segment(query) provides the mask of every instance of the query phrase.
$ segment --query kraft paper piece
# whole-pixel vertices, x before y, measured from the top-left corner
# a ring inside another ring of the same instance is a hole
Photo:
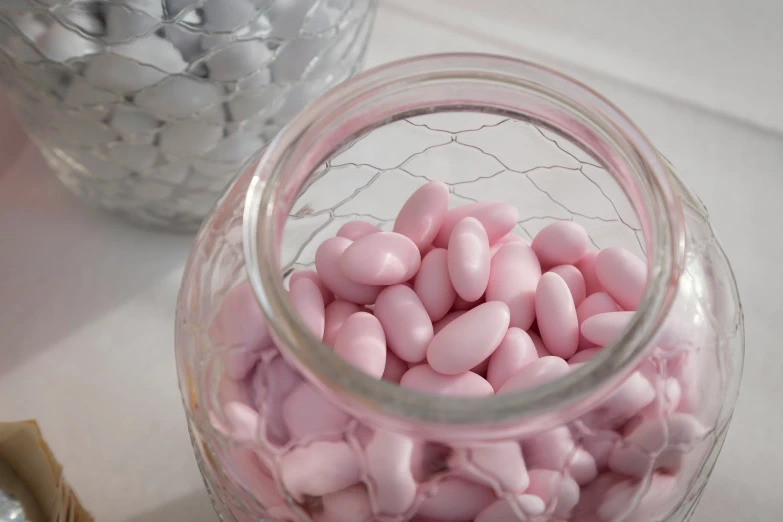
[[[62,466],[57,462],[43,438],[37,423],[33,420],[13,423],[0,423],[0,488],[15,496],[22,502],[30,522],[94,522],[93,518],[81,505],[78,499],[63,477]],[[30,507],[25,504],[35,502],[36,506]]]

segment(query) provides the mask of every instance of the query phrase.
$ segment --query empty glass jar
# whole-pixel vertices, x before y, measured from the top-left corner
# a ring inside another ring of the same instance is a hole
[[[51,0],[36,2],[13,0],[0,3],[0,73],[10,99],[26,128],[60,179],[82,199],[145,225],[181,230],[195,230],[229,180],[304,106],[327,89],[352,75],[360,67],[375,13],[376,0]]]
[[[446,522],[684,522],[691,517],[720,450],[732,415],[742,371],[744,343],[742,312],[731,268],[709,225],[706,209],[630,121],[607,101],[575,81],[529,63],[487,55],[445,55],[416,58],[371,70],[330,91],[295,118],[255,164],[228,189],[199,233],[185,273],[178,305],[176,351],[180,383],[196,456],[216,509],[225,520],[289,522],[441,521]],[[520,210],[516,233],[529,239],[551,222],[566,220],[583,224],[595,249],[619,245],[648,261],[648,289],[631,323],[613,343],[560,379],[515,393],[479,398],[455,398],[418,393],[365,375],[343,361],[311,333],[286,296],[287,279],[293,269],[313,267],[316,247],[349,220],[362,219],[389,231],[405,198],[431,179],[449,184],[452,206],[488,199],[510,202]],[[255,345],[265,322],[275,341]],[[649,396],[636,406],[632,390],[643,388]],[[328,429],[308,430],[310,421]]]

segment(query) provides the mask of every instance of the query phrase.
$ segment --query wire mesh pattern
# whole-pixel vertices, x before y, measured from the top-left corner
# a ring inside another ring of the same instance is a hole
[[[505,201],[519,207],[520,218],[516,232],[529,240],[542,228],[556,220],[576,221],[588,230],[593,247],[623,246],[641,257],[644,253],[642,230],[632,206],[612,176],[581,150],[566,140],[528,123],[490,115],[457,113],[446,113],[398,121],[384,127],[348,145],[325,164],[299,199],[286,226],[283,247],[283,264],[285,269],[313,267],[315,249],[320,242],[334,235],[341,225],[353,219],[363,219],[390,231],[397,213],[408,196],[425,183],[438,179],[450,185],[452,207],[480,200]]]
[[[376,6],[375,0],[50,0],[41,2],[14,0],[0,4],[0,74],[21,120],[65,184],[86,200],[144,224],[177,229],[195,229],[230,179],[305,105],[332,86],[351,76],[361,65]]]
[[[321,447],[340,453],[359,470],[356,487],[367,494],[370,512],[350,522],[417,522],[439,492],[466,480],[473,485],[465,494],[509,501],[505,522],[685,522],[691,517],[726,434],[733,404],[741,366],[742,314],[731,284],[728,264],[709,227],[705,209],[682,187],[687,229],[686,266],[672,315],[692,323],[691,335],[672,350],[654,349],[636,369],[653,384],[655,397],[649,406],[657,411],[654,443],[640,446],[618,434],[615,428],[629,419],[607,418],[600,406],[554,430],[522,439],[470,445],[417,439],[411,474],[416,478],[415,495],[411,503],[389,507],[369,463],[377,440],[390,452],[403,437],[355,419],[324,399],[322,415],[334,415],[334,431],[293,437],[284,424],[279,400],[305,381],[273,347],[264,352],[250,380],[238,383],[224,377],[220,356],[232,347],[215,345],[209,333],[223,298],[246,280],[241,241],[243,198],[252,173],[246,172],[228,192],[197,239],[179,301],[178,368],[197,458],[217,511],[225,521],[329,522],[330,497],[299,495],[291,489],[290,463]],[[389,230],[404,199],[428,180],[442,180],[450,185],[453,206],[490,198],[513,202],[521,212],[517,232],[529,239],[553,220],[574,220],[586,227],[594,247],[623,246],[643,256],[644,239],[632,206],[609,172],[570,141],[532,124],[484,114],[442,113],[393,122],[344,146],[314,173],[294,205],[284,230],[280,266],[284,277],[294,268],[312,267],[316,246],[349,220],[362,218]],[[544,467],[554,474],[544,512],[533,514],[508,479],[485,466],[482,455],[510,446],[526,459],[528,468]],[[244,440],[229,437],[219,427],[230,422],[222,406],[231,394],[247,396],[260,415],[258,433]],[[634,453],[649,467],[631,477],[607,471],[606,462],[596,457],[597,479],[579,463],[584,451],[605,458],[617,446]],[[574,438],[574,446],[554,462],[538,462],[527,452],[564,433]],[[582,496],[566,509],[563,492],[579,480]],[[684,438],[675,428],[685,412],[697,428]],[[689,371],[692,378],[676,398],[670,384]],[[601,489],[613,491],[622,501],[608,502]]]

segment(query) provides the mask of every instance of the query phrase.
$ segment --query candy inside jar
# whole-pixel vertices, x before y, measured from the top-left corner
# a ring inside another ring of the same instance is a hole
[[[414,97],[386,70],[373,71],[323,98],[294,121],[251,174],[247,172],[227,194],[201,234],[183,286],[179,315],[192,329],[179,333],[180,348],[195,338],[201,349],[178,350],[178,360],[199,463],[221,514],[236,519],[286,521],[551,522],[685,521],[690,517],[725,434],[741,365],[735,340],[721,325],[740,320],[729,305],[736,296],[717,293],[715,280],[730,275],[722,255],[693,249],[698,207],[674,207],[692,196],[678,185],[674,201],[658,155],[626,127],[621,132],[582,106],[578,115],[608,134],[600,134],[560,106],[529,98],[516,81],[514,99],[497,75],[532,75],[564,87],[563,78],[528,64],[490,57],[424,57],[427,67],[454,74],[452,90],[419,85]],[[624,123],[623,117],[574,83],[569,94]],[[419,74],[416,61],[388,66],[396,75]],[[488,68],[498,90],[471,79]],[[244,232],[237,229],[244,202]]]

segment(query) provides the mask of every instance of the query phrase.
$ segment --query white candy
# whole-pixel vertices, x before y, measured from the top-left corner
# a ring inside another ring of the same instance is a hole
[[[31,12],[25,12],[12,16],[11,18],[16,28],[23,36],[19,36],[9,33],[3,44],[6,51],[18,60],[25,61],[37,61],[41,59],[41,55],[34,47],[36,41],[45,33],[47,28],[43,23],[39,22]]]
[[[151,145],[133,145],[124,143],[120,143],[111,148],[107,154],[109,158],[133,171],[142,171],[150,168],[155,165],[158,159],[158,148]]]
[[[100,46],[94,42],[83,37],[73,30],[59,23],[55,23],[38,39],[38,47],[41,53],[51,60],[62,62],[100,52]],[[86,32],[94,33],[99,30],[98,22],[90,16],[80,13],[71,13],[70,20],[73,24],[85,28]]]
[[[227,102],[232,119],[241,121],[251,118],[263,112],[273,112],[285,103],[285,98],[278,87],[270,86],[269,89],[258,94],[237,96]]]
[[[272,77],[275,82],[284,83],[291,83],[300,81],[303,75],[311,65],[315,65],[315,59],[319,57],[328,43],[328,38],[303,38],[289,41],[278,53],[274,61],[270,66]]]
[[[243,162],[262,147],[265,142],[260,138],[248,133],[239,133],[227,137],[220,141],[211,152],[207,155],[208,159],[219,162]]]
[[[129,176],[128,170],[116,164],[86,152],[82,153],[73,152],[68,154],[88,172],[92,174],[99,179],[122,179]]]
[[[169,25],[165,27],[166,38],[177,48],[185,61],[192,62],[203,53],[201,46],[202,35],[198,32],[191,31],[179,25]]]
[[[93,86],[79,76],[73,78],[64,99],[64,103],[69,106],[76,108],[91,105],[95,105],[108,104],[117,100],[117,96]]]
[[[136,96],[135,100],[138,105],[147,109],[153,113],[176,118],[186,118],[191,116],[195,113],[212,107],[220,102],[222,92],[217,86],[186,77],[169,77],[153,88],[143,91]]]
[[[250,75],[255,71],[263,67],[271,61],[273,54],[262,41],[250,40],[232,44],[217,52],[206,61],[210,78],[220,81],[228,81],[237,80]]]
[[[276,0],[271,6],[267,13],[269,19],[272,26],[272,36],[283,39],[291,39],[298,36],[308,12],[314,4],[316,0]]]
[[[206,0],[203,5],[204,18],[203,23],[204,30],[213,31],[234,31],[244,26],[257,16],[256,8],[246,0]]]
[[[126,5],[110,4],[106,6],[107,11],[106,18],[106,34],[109,41],[117,42],[129,39],[150,32],[162,17],[162,3],[158,0],[125,0]]]
[[[156,130],[160,122],[156,118],[142,111],[122,106],[117,106],[110,121],[110,125],[126,139],[130,137],[145,134],[149,134]]]
[[[125,58],[111,54],[102,54],[92,58],[89,62],[84,73],[87,80],[93,85],[119,93],[138,90],[156,83],[165,78],[166,74],[147,66],[142,65]]]
[[[177,184],[182,183],[186,179],[190,169],[186,165],[178,164],[168,164],[159,166],[142,173],[145,179],[156,180],[166,182],[172,184]]]
[[[51,112],[49,116],[51,123],[61,131],[69,142],[89,146],[95,146],[114,141],[117,137],[116,133],[102,123],[88,119],[80,115],[62,112]]]
[[[315,12],[311,13],[308,19],[302,24],[301,32],[305,34],[318,34],[326,31],[335,26],[337,22],[342,14],[343,9],[338,8],[328,2],[319,2]]]
[[[237,84],[245,94],[250,94],[250,91],[255,91],[256,93],[266,88],[271,83],[271,73],[267,66],[255,71],[254,73],[238,81]]]
[[[286,98],[284,104],[275,115],[275,120],[285,123],[291,119],[308,104],[320,96],[323,92],[327,90],[327,87],[319,83],[317,84],[303,83],[291,90]]]
[[[223,133],[222,127],[212,125],[196,120],[171,123],[161,132],[160,143],[162,151],[171,153],[180,156],[200,155],[213,148],[217,143]]]
[[[142,183],[134,184],[134,194],[139,198],[146,199],[151,201],[168,199],[173,194],[174,187],[167,183],[162,183],[144,180],[146,181]]]
[[[181,12],[187,9],[194,8],[202,2],[199,0],[153,0],[156,1],[161,2],[166,4],[166,10],[169,20],[178,17]]]
[[[112,47],[113,52],[119,55],[151,66],[169,74],[174,74],[182,72],[186,69],[187,65],[179,52],[172,43],[164,39],[154,35],[148,35],[125,44],[117,45]]]

